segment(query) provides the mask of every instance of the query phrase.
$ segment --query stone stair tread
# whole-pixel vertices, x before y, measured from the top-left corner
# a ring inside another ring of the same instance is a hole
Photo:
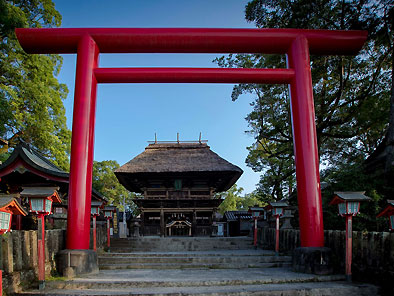
[[[111,240],[111,251],[120,252],[135,252],[158,251],[166,252],[179,251],[208,251],[231,250],[248,250],[253,249],[253,240],[249,237],[161,237],[141,237],[139,238],[133,238],[115,239]]]
[[[268,268],[275,267],[290,266],[290,263],[284,262],[269,262],[265,263],[183,263],[185,264],[179,263],[135,263],[101,264],[99,266],[100,269],[143,269],[149,268],[156,269],[154,268],[167,269],[223,269],[246,268]]]
[[[243,263],[262,263],[287,262],[291,262],[291,258],[283,257],[276,257],[272,257],[248,258],[248,260],[243,258],[235,257],[213,257],[209,258],[205,257],[196,257],[192,258],[184,257],[154,257],[156,258],[148,257],[143,258],[133,257],[124,257],[114,260],[110,257],[106,258],[99,258],[99,264],[114,264],[121,263],[119,264],[134,263],[160,263],[164,264],[169,263],[187,264],[196,263],[212,263],[210,264],[219,263],[226,263],[230,264]]]
[[[219,256],[217,255],[226,256],[270,256],[275,255],[275,251],[271,251],[256,249],[258,250],[252,249],[248,249],[244,250],[240,249],[238,250],[228,250],[206,251],[194,251],[172,252],[157,252],[153,251],[149,252],[131,252],[127,253],[121,252],[122,253],[114,252],[110,252],[98,255],[99,257],[104,256],[169,256],[202,256],[200,255],[209,256]]]
[[[112,270],[100,271],[98,274],[64,281],[51,281],[46,283],[48,287],[60,289],[83,288],[88,289],[98,287],[167,287],[194,286],[196,287],[210,285],[241,285],[264,284],[294,282],[308,282],[337,281],[346,279],[344,275],[318,275],[298,273],[292,272],[289,268],[257,269],[245,269],[229,269],[225,270],[213,269],[193,269],[186,272],[182,270],[165,269],[125,270]]]
[[[41,292],[26,292],[18,295],[82,295],[184,295],[182,296],[191,295],[201,296],[206,295],[227,295],[231,296],[252,295],[281,295],[285,296],[296,295],[307,295],[346,296],[355,295],[359,296],[376,295],[377,287],[365,284],[351,284],[344,282],[309,282],[307,283],[266,284],[264,285],[241,285],[213,286],[193,287],[158,287],[132,288],[120,289],[122,288],[78,290],[77,289],[63,290],[65,289],[48,290]]]

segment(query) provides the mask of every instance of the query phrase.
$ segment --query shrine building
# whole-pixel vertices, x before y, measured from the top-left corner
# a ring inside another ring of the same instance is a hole
[[[168,236],[210,236],[212,232],[212,227],[217,209],[223,200],[219,198],[215,198],[215,194],[229,189],[236,182],[243,172],[240,168],[227,161],[212,151],[205,141],[189,142],[156,142],[148,145],[143,152],[116,170],[115,174],[122,185],[131,192],[141,193],[142,197],[133,200],[141,212],[141,234],[147,236],[153,235]]]
[[[24,189],[29,188],[37,190],[45,190],[45,188],[57,188],[58,193],[62,199],[62,203],[53,203],[53,214],[49,215],[48,219],[55,228],[65,228],[67,223],[68,192],[69,186],[69,173],[59,168],[38,151],[25,142],[21,141],[14,149],[9,157],[4,163],[0,164],[0,194],[19,194]],[[23,218],[20,214],[12,217],[12,229],[18,230],[27,229],[28,225],[24,225],[23,220],[29,224],[29,216]],[[107,202],[107,199],[101,194],[92,188],[92,201],[98,201]],[[27,207],[27,198],[20,197],[16,199],[24,206]]]

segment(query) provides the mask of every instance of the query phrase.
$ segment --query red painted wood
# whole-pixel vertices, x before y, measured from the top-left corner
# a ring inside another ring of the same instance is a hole
[[[28,164],[23,160],[19,158],[14,162],[10,165],[0,171],[0,177],[6,176],[7,175],[11,173],[20,166],[24,166],[23,167],[37,175],[47,179],[50,180],[67,183],[68,182],[68,178],[64,178],[51,175],[40,171]]]
[[[70,171],[69,198],[67,228],[67,249],[89,249],[90,230],[91,194],[93,155],[94,120],[95,98],[91,97],[96,95],[96,81],[92,70],[97,66],[98,50],[97,46],[91,37],[85,34],[80,40],[78,51],[76,75],[76,82],[74,100],[74,108],[72,134],[71,156]]]
[[[40,222],[39,224],[40,228],[37,230],[40,232],[41,236],[42,237],[37,240],[38,246],[38,280],[41,282],[45,281],[45,215],[43,214],[38,214],[38,218]]]
[[[107,218],[107,246],[109,249],[110,245],[110,218]]]
[[[97,68],[94,72],[97,79],[98,83],[254,83],[277,84],[288,84],[294,76],[294,70],[290,69],[255,69],[233,68],[181,68]]]
[[[215,28],[43,28],[37,29],[21,28],[16,30],[17,37],[24,50],[28,53],[77,53],[78,44],[81,37],[85,35],[90,35],[98,45],[101,53],[267,53],[286,54],[293,41],[300,36],[305,36],[309,42],[311,54],[356,54],[365,42],[367,35],[367,31],[342,31],[320,30],[284,29],[237,29]]]
[[[276,217],[276,235],[275,248],[275,252],[278,253],[279,253],[279,219],[280,219],[278,214]]]
[[[349,281],[351,279],[352,271],[351,273],[352,259],[352,215],[346,215],[346,277]]]
[[[96,215],[93,215],[93,250],[96,251]]]
[[[319,169],[319,160],[316,136],[315,116],[309,54],[308,46],[308,42],[306,38],[298,38],[293,43],[288,56],[289,68],[295,69],[295,77],[290,85],[291,99],[292,130],[293,134],[294,149],[296,169],[297,191],[299,210],[300,233],[301,247],[324,247],[324,234]]]
[[[77,64],[71,160],[69,213],[67,239],[67,249],[89,249],[91,171],[93,155],[94,121],[96,89],[95,73],[98,81],[103,83],[142,82],[187,82],[242,83],[250,82],[263,83],[288,83],[290,78],[292,120],[300,217],[301,247],[323,247],[324,243],[318,157],[309,54],[356,54],[361,48],[367,37],[367,31],[345,31],[282,29],[231,29],[137,28],[100,28],[16,29],[17,37],[25,51],[29,53],[78,53]],[[103,53],[261,53],[288,54],[289,69],[258,70],[254,69],[180,69],[96,69],[99,49]]]

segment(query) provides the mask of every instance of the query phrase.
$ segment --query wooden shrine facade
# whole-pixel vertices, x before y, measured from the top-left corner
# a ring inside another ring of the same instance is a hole
[[[151,235],[170,236],[211,236],[215,214],[222,200],[214,197],[216,193],[224,191],[230,188],[242,174],[241,169],[225,160],[210,150],[209,146],[204,141],[184,143],[180,142],[170,143],[156,142],[149,144],[145,151],[115,171],[115,173],[121,184],[125,186],[128,190],[142,194],[142,198],[133,199],[141,212],[141,234],[147,236]]]
[[[26,143],[21,141],[14,149],[10,156],[4,163],[0,164],[0,194],[18,194],[17,200],[26,208],[28,208],[26,199],[18,195],[24,188],[58,188],[58,192],[62,200],[62,204],[57,202],[53,204],[53,214],[48,216],[48,220],[54,228],[65,228],[67,223],[68,198],[69,180],[69,173],[64,171],[55,165],[37,150]],[[31,219],[30,215],[24,217],[16,215],[12,217],[12,229],[17,230],[30,229]],[[92,200],[107,202],[107,200],[104,196],[92,188]]]
[[[214,216],[218,207],[222,201],[221,199],[196,199],[157,199],[153,200],[147,199],[137,199],[133,200],[141,211],[141,230],[144,235],[177,236],[207,236],[211,235],[212,229],[212,224],[214,221]]]

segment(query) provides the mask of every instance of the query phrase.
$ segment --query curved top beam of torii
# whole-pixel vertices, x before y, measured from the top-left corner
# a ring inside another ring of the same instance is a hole
[[[320,186],[319,161],[316,137],[315,117],[310,62],[310,54],[323,55],[354,55],[360,50],[367,37],[367,31],[346,31],[283,29],[213,29],[191,28],[53,28],[34,29],[16,29],[16,34],[24,50],[29,53],[77,53],[77,62],[72,137],[67,242],[67,249],[89,249],[90,212],[96,95],[97,83],[233,83],[290,84],[291,113],[298,197],[301,247],[324,247],[324,235]],[[286,69],[200,68],[99,68],[98,63],[99,53],[248,53],[287,54],[288,65]]]
[[[367,31],[342,31],[320,30],[284,29],[227,29],[205,28],[42,28],[38,29],[32,28],[20,28],[15,30],[19,41],[26,53],[77,53],[78,43],[83,34],[91,36],[99,48],[100,53],[251,53],[286,54],[293,40],[300,36],[305,37],[308,41],[310,53],[320,55],[354,55],[361,49],[367,37]]]

